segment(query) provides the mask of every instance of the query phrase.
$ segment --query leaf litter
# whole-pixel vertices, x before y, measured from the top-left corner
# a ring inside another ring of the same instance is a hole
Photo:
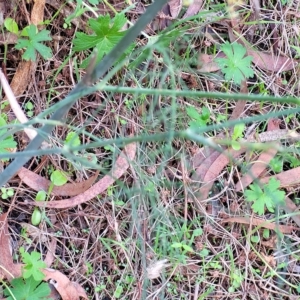
[[[20,277],[22,273],[22,264],[13,262],[13,258],[10,243],[10,236],[8,230],[7,213],[0,215],[0,245],[1,249],[0,262],[0,278],[5,279],[11,280],[15,277]],[[59,271],[48,268],[40,270],[43,272],[46,277],[43,280],[46,282],[50,280],[56,282],[55,287],[59,293],[63,300],[78,300],[82,297],[87,300],[88,298],[83,288],[76,283],[70,281],[67,276],[66,276]]]
[[[201,154],[192,158],[196,174],[194,178],[197,182],[202,182],[206,188],[202,190],[203,199],[201,196],[198,200],[205,201],[212,185],[225,167],[238,159],[245,149],[235,151],[228,149],[223,154],[210,148],[206,148],[201,150]],[[65,200],[57,200],[42,204],[45,208],[49,204],[51,208],[66,208],[73,207],[70,202],[76,200],[76,205],[84,203],[90,200],[95,193],[102,192],[114,183],[117,178],[124,175],[128,166],[135,156],[127,154],[126,160],[118,160],[123,164],[116,166],[117,171],[113,171],[111,175],[100,180],[98,185],[96,184],[77,197]],[[252,162],[253,166],[251,180],[244,177],[241,178],[241,183],[236,182],[245,188],[254,179],[260,178],[261,183],[267,182],[274,177],[280,181],[280,186],[287,186],[295,184],[297,181],[293,176],[299,177],[297,168],[271,176],[265,176],[265,171],[267,162],[275,153],[268,154],[263,152],[256,162]],[[281,55],[273,55],[260,51],[256,51],[247,49],[247,54],[253,57],[252,65],[270,72],[281,72],[294,69],[298,65],[298,61]],[[262,220],[255,218],[246,219],[241,217],[236,217],[225,219],[220,221],[221,224],[226,223],[238,223],[256,226],[272,230],[276,230],[276,225],[266,220]],[[203,56],[205,60],[199,70],[201,72],[217,72],[220,68],[215,62],[215,56]],[[243,115],[246,103],[242,99],[236,103],[241,108],[233,112],[231,118],[237,119]],[[284,208],[287,213],[295,212],[297,208],[291,199],[286,198],[286,207]],[[169,10],[168,14],[176,16],[177,12],[174,10],[183,2],[179,1],[170,1],[168,5],[174,5]],[[281,233],[288,234],[295,230],[299,229],[296,227],[280,224]],[[194,1],[187,10],[197,4],[194,14],[200,10],[202,3],[201,1]],[[235,26],[238,24],[237,14],[232,14],[232,24]],[[74,290],[74,294],[64,295],[62,299],[72,299],[76,293]],[[226,57],[223,52],[219,51],[217,55],[220,59]],[[154,277],[158,277],[164,268],[159,268],[159,272],[154,272]],[[291,217],[299,227],[299,220],[292,216]],[[39,186],[33,182],[31,188],[38,189]],[[242,82],[246,87],[244,93],[248,93],[246,82]],[[66,284],[67,289],[62,288],[61,293],[68,289],[69,284]],[[24,91],[26,88],[26,84],[19,89]],[[20,82],[24,81],[24,76],[20,76]],[[235,32],[241,33],[241,31],[234,27]],[[64,196],[71,196],[66,190]],[[204,59],[199,55],[199,61]],[[224,138],[224,134],[217,137]],[[55,204],[51,207],[50,202]],[[86,196],[88,200],[82,199]],[[136,153],[136,148],[132,152]],[[223,151],[227,148],[223,147]],[[52,194],[57,196],[60,194]],[[236,192],[238,188],[236,185]]]
[[[91,200],[98,195],[102,193],[118,179],[125,174],[131,163],[134,159],[136,152],[137,146],[135,142],[130,144],[126,145],[124,149],[119,156],[116,161],[111,172],[111,175],[106,175],[95,184],[84,192],[75,197],[64,200],[59,200],[47,202],[43,201],[35,202],[31,204],[41,207],[56,208],[68,208],[76,206]]]

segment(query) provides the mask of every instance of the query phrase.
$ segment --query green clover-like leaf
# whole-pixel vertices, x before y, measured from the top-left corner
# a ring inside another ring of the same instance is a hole
[[[22,56],[23,60],[30,60],[35,61],[36,59],[36,51],[39,52],[44,59],[48,59],[52,57],[52,53],[50,48],[42,44],[41,42],[48,41],[52,40],[52,39],[49,35],[49,31],[44,29],[41,31],[39,33],[36,26],[31,24],[22,31],[22,35],[28,37],[28,39],[18,39],[18,41],[16,45],[15,44],[15,48],[19,50],[23,48],[25,48],[26,49]]]
[[[244,80],[250,77],[253,77],[254,73],[251,67],[252,57],[247,55],[245,58],[246,50],[241,44],[235,43],[231,44],[227,42],[221,46],[221,49],[227,57],[225,58],[217,58],[216,61],[224,74],[225,75],[225,79],[229,81],[232,80],[237,84],[240,85],[242,80]]]

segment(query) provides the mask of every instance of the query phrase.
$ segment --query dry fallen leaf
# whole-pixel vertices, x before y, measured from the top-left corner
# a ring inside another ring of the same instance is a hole
[[[67,276],[66,276],[60,272],[53,269],[48,268],[43,270],[42,271],[45,275],[44,281],[50,281],[58,292],[62,298],[64,300],[79,300],[80,298],[81,297],[85,299],[89,299],[88,298],[85,291],[81,286],[76,283],[69,280]]]
[[[228,155],[232,156],[232,158],[235,158],[246,151],[244,150],[237,151],[231,150],[225,153],[220,153],[219,151],[215,151],[206,149],[198,152],[191,161],[193,165],[196,169],[195,173],[192,178],[195,182],[196,181],[204,183],[200,189],[200,195],[197,200],[201,201],[207,199],[209,192],[213,185],[214,181],[221,172],[225,166],[229,163],[229,159]],[[243,100],[239,100],[236,105],[229,120],[232,120],[240,118],[244,110],[246,103],[247,102]],[[248,91],[246,81],[243,81],[241,85],[241,93],[248,94]],[[205,159],[203,155],[208,155]],[[218,137],[222,137],[220,134]]]
[[[36,67],[36,63],[35,63],[31,61],[24,61],[19,63],[18,67],[10,85],[10,86],[12,90],[13,94],[18,96],[22,95],[31,81],[31,77],[35,72]],[[31,18],[31,23],[35,25],[37,25],[43,22],[44,12],[45,0],[35,0],[35,2],[32,9]],[[6,97],[5,100],[7,100]]]
[[[134,159],[136,151],[136,143],[128,144],[118,157],[112,170],[112,174],[104,176],[102,179],[90,188],[81,194],[77,196],[65,200],[55,201],[48,202],[42,201],[31,203],[39,207],[58,208],[68,208],[73,207],[86,202],[92,199],[102,193],[119,178],[124,175],[129,166],[131,161]]]
[[[265,169],[269,167],[269,162],[274,158],[278,150],[277,151],[276,147],[273,147],[267,150],[267,151],[260,154],[257,160],[252,166],[248,173],[241,177],[239,181],[236,185],[236,191],[240,191],[245,188],[249,185],[257,178],[262,174]],[[272,131],[280,129],[279,128],[279,123],[272,119],[268,121],[268,131],[265,133],[270,133],[270,135],[272,135]]]
[[[300,183],[300,167],[296,167],[298,168],[291,169],[272,176],[268,176],[261,178],[260,177],[260,182],[263,183],[268,183],[271,178],[275,178],[275,179],[280,181],[280,187],[289,187],[294,186]]]
[[[88,189],[94,183],[97,178],[99,171],[97,171],[96,174],[85,181],[74,184],[72,183],[66,184],[62,186],[54,186],[51,194],[55,196],[75,196],[82,193]],[[51,183],[52,182],[35,173],[23,167],[22,167],[18,173],[18,175],[23,182],[35,191],[39,191],[43,190],[47,192]]]
[[[46,256],[44,260],[45,263],[48,268],[51,266],[55,259],[55,253],[57,244],[57,240],[54,236],[51,240],[50,244],[48,244],[48,250]]]
[[[191,4],[189,6],[183,17],[183,19],[188,18],[188,17],[196,15],[200,10],[202,6],[203,2],[203,0],[193,0]]]
[[[274,56],[268,53],[263,52],[259,51],[255,51],[250,49],[247,49],[248,56],[249,55],[253,57],[253,64],[264,70],[266,70],[274,72],[281,72],[288,71],[294,69],[298,65],[297,61],[287,57],[281,56]]]
[[[182,8],[182,0],[169,0],[168,4],[169,6],[171,17],[175,19],[176,18],[177,18]]]
[[[224,219],[220,222],[223,223],[237,223],[251,225],[255,226],[259,226],[263,228],[268,228],[266,229],[274,230],[278,228],[282,233],[289,234],[294,230],[300,230],[300,228],[292,226],[284,225],[278,225],[265,220],[255,218],[243,217],[231,217],[233,218]]]
[[[221,172],[230,162],[231,161],[236,158],[240,155],[245,152],[245,149],[241,149],[237,151],[231,149],[225,151],[216,158],[216,160],[211,163],[209,167],[206,171],[206,173],[203,179],[203,184],[199,190],[199,195],[198,199],[200,202],[206,200],[212,187],[214,182],[217,178]]]
[[[219,52],[216,56],[212,55],[204,54],[206,53],[200,53],[198,57],[198,71],[206,73],[207,72],[209,73],[217,71],[221,69],[219,65],[215,61],[216,58],[225,58],[226,56],[223,52]]]

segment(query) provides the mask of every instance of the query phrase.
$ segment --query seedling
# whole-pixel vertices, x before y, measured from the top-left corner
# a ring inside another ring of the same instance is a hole
[[[22,278],[16,278],[11,281],[11,287],[4,290],[4,295],[8,297],[6,300],[43,300],[50,299],[46,296],[50,296],[51,291],[48,284],[44,282],[34,280],[32,276],[26,279]]]
[[[238,124],[234,126],[234,128],[232,136],[232,148],[235,150],[239,150],[240,148],[240,143],[236,141],[239,139],[243,136],[243,132],[245,128],[245,124],[243,122],[242,124]]]
[[[72,149],[72,147],[76,147],[81,145],[81,142],[79,137],[77,133],[72,131],[68,133],[65,140],[64,144],[68,146]],[[74,151],[74,154],[78,154],[78,151]]]
[[[187,115],[192,119],[189,123],[189,126],[195,128],[203,127],[207,125],[209,123],[210,119],[210,112],[208,108],[206,107],[202,107],[202,112],[201,114],[197,112],[196,108],[192,107],[187,107],[186,110]]]
[[[71,166],[79,169],[83,167],[83,165],[86,170],[90,167],[90,164],[97,164],[98,159],[97,158],[95,154],[86,152],[87,153],[79,154],[77,150],[72,152],[78,157],[78,160],[72,160],[72,164],[70,164],[70,168],[72,167]],[[72,150],[73,147],[76,147],[81,145],[81,141],[78,134],[77,133],[72,131],[67,134],[64,144],[69,148]],[[89,165],[85,167],[85,160],[88,164]]]
[[[263,232],[263,238],[268,239],[270,238],[270,230],[268,229],[264,229]]]
[[[67,181],[67,176],[66,178],[65,173],[59,170],[56,170],[51,174],[50,179],[52,184],[51,184],[49,188],[49,190],[50,194],[54,186],[60,186],[64,185]]]
[[[66,29],[71,27],[71,21],[76,18],[78,18],[88,10],[87,8],[83,7],[82,2],[82,0],[76,0],[76,7],[73,13],[69,15],[65,19],[65,23],[63,24],[63,28]]]
[[[14,194],[14,190],[11,188],[7,188],[3,187],[5,188],[1,188],[1,194],[2,192],[1,197],[3,199],[8,199],[8,198],[13,196]]]
[[[237,85],[240,85],[242,81],[250,77],[253,77],[254,73],[251,67],[251,63],[253,58],[250,56],[245,56],[246,50],[243,46],[236,42],[231,44],[227,42],[220,47],[227,57],[228,58],[217,58],[216,61],[221,69],[225,76],[225,80],[229,81],[233,80]]]
[[[253,202],[252,206],[251,206],[254,212],[260,214],[258,215],[263,215],[265,210],[265,206],[270,212],[274,212],[274,210],[277,205],[284,204],[285,192],[277,189],[280,187],[280,182],[272,177],[268,183],[261,188],[258,184],[254,183],[255,184],[250,185],[250,189],[246,190],[245,193],[246,201]]]
[[[30,101],[28,101],[25,105],[26,112],[28,117],[32,117],[34,112],[33,113],[34,106],[32,102]]]
[[[234,293],[236,289],[238,289],[241,285],[244,279],[244,277],[241,272],[241,271],[237,269],[233,269],[230,275],[231,285],[228,289],[229,294],[230,293]]]
[[[105,148],[104,149],[107,151],[109,151],[113,153],[115,152],[115,148],[111,145],[107,145],[103,147]]]
[[[270,161],[269,165],[273,172],[277,173],[281,173],[283,170],[283,159],[279,157],[275,157]]]
[[[96,19],[89,19],[88,24],[91,30],[95,32],[95,35],[90,34],[86,34],[81,32],[77,32],[74,41],[74,51],[81,51],[97,48],[97,55],[96,62],[99,62],[103,56],[111,51],[114,47],[121,39],[125,35],[126,31],[122,31],[122,27],[126,24],[127,20],[124,14],[117,14],[112,20],[109,15],[101,16]],[[87,59],[84,60],[81,67],[86,68],[91,58],[91,54]],[[132,49],[131,50],[127,50],[128,54]],[[92,52],[95,53],[95,51]]]
[[[86,268],[86,272],[85,272],[88,277],[90,275],[93,274],[94,270],[91,263],[90,262],[86,262],[85,264]]]
[[[26,49],[22,56],[23,60],[30,60],[35,61],[36,59],[36,52],[40,53],[41,55],[44,59],[48,59],[52,57],[52,53],[50,48],[42,44],[41,42],[47,41],[51,41],[53,39],[49,36],[50,32],[50,31],[43,29],[42,31],[38,32],[38,30],[36,26],[31,24],[23,29],[21,33],[21,36],[26,37],[28,38],[24,39],[19,38],[17,43],[14,47],[19,50],[24,48]]]
[[[34,280],[39,281],[40,281],[46,276],[39,270],[46,267],[46,265],[41,259],[40,253],[34,251],[30,253],[26,252],[25,251],[23,247],[22,246],[19,250],[23,261],[25,265],[23,268],[23,276],[25,279],[31,277],[29,276],[33,276]]]
[[[44,191],[39,191],[36,196],[36,201],[45,201],[48,199],[47,195],[50,195],[52,191],[54,186],[60,186],[66,183],[67,182],[67,178],[63,172],[58,170],[57,170],[53,172],[52,173],[50,177],[51,183],[48,189],[48,194]],[[45,219],[48,224],[52,227],[52,225],[50,221],[46,215],[44,209],[42,212],[39,207],[35,207],[31,217],[31,221],[32,225],[36,226],[39,225],[42,220]]]
[[[51,291],[47,283],[41,282],[45,276],[41,271],[41,269],[46,268],[46,264],[40,259],[40,253],[34,251],[30,253],[26,252],[22,246],[20,252],[24,266],[22,270],[22,278],[16,278],[11,281],[11,287],[7,287],[4,291],[4,295],[8,296],[7,300],[46,300],[48,295],[50,295]]]
[[[114,298],[119,299],[121,296],[123,292],[123,286],[119,284],[116,289],[114,293]]]
[[[251,237],[251,241],[254,243],[259,243],[260,239],[261,238],[257,235],[252,235]]]
[[[226,247],[229,255],[230,261],[230,265],[231,269],[230,274],[230,279],[231,285],[228,289],[228,292],[233,293],[234,293],[236,289],[238,289],[241,285],[244,279],[244,277],[240,270],[238,269],[236,269],[234,262],[233,254],[232,250],[228,244],[226,244]]]
[[[185,223],[181,227],[177,228],[176,233],[177,234],[173,234],[167,231],[163,227],[159,227],[156,236],[155,244],[154,248],[157,253],[162,251],[164,255],[168,254],[167,255],[174,258],[183,263],[187,262],[186,261],[186,253],[196,253],[195,250],[193,248],[193,244],[196,237],[203,234],[203,230],[200,228],[195,229],[191,232],[187,227]],[[198,255],[204,256],[207,254],[203,253],[197,253]]]

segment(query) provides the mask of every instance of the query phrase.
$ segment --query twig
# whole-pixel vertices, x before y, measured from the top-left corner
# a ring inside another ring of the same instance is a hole
[[[0,67],[0,81],[11,107],[16,117],[21,124],[24,124],[28,122],[28,119],[21,108],[4,74]],[[32,140],[36,137],[37,133],[35,129],[31,126],[26,127],[28,128],[24,128],[25,133],[26,133],[30,140]],[[48,143],[44,141],[42,145],[43,149],[51,147]]]

